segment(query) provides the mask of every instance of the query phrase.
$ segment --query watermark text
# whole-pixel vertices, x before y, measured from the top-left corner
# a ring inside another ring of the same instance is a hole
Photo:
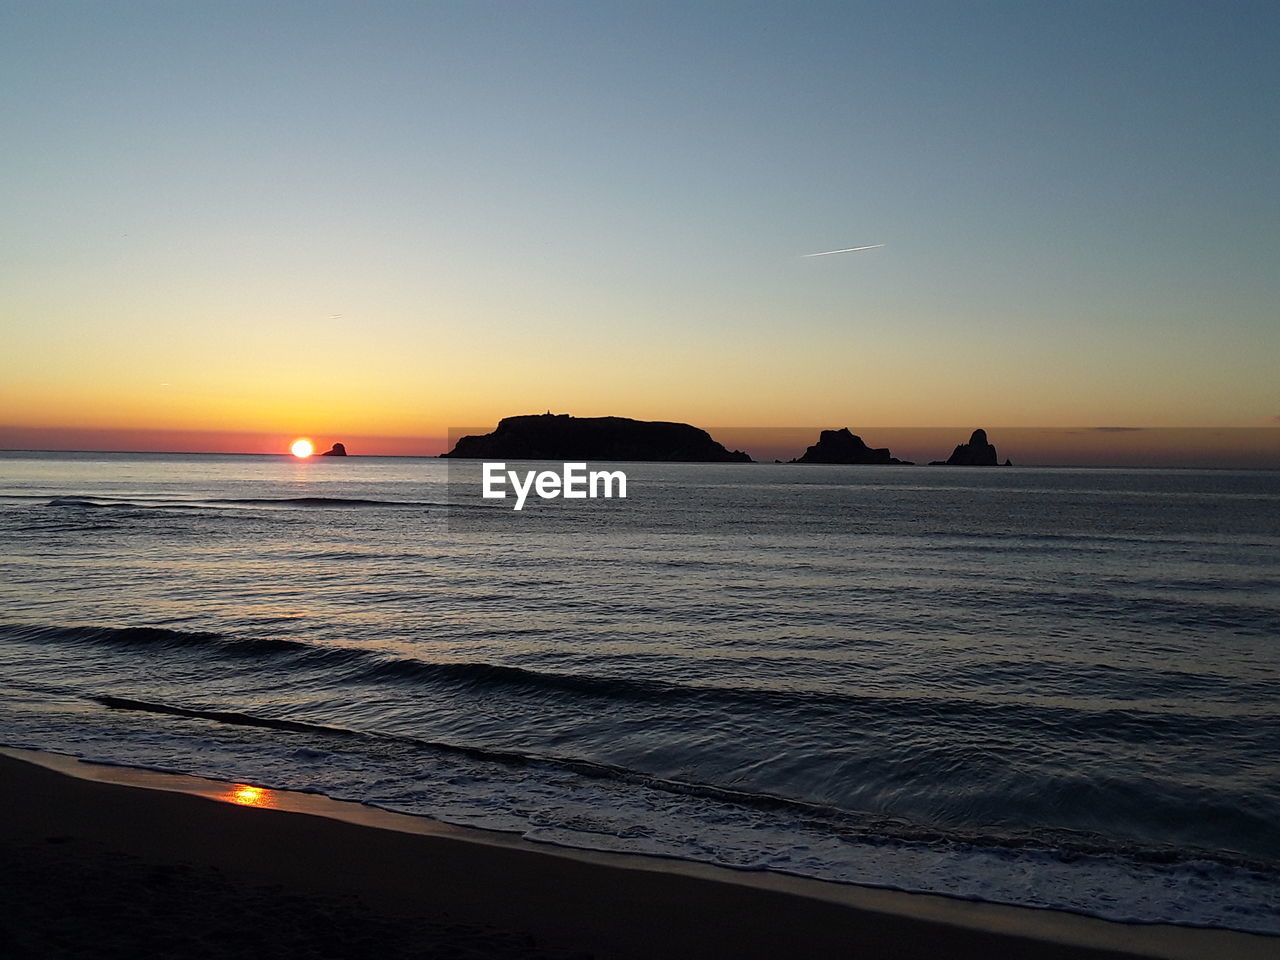
[[[505,499],[508,495],[506,488],[509,484],[515,495],[514,511],[522,510],[531,491],[544,500],[562,497],[566,499],[607,498],[626,498],[627,477],[623,471],[588,471],[586,462],[565,462],[560,473],[551,470],[525,471],[523,477],[516,470],[506,470],[506,462],[483,462],[482,497],[486,499]]]

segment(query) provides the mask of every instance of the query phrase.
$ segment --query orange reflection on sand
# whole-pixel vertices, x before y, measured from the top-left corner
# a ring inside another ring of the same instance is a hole
[[[276,805],[275,798],[271,790],[243,784],[234,784],[219,797],[224,801],[240,805],[258,807],[272,807]]]

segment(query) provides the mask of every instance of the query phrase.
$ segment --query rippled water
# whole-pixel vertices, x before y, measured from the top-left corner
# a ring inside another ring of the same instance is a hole
[[[1280,932],[1280,551],[1280,474],[1260,472],[628,464],[628,500],[532,503],[521,513],[456,504],[457,482],[472,483],[478,465],[372,458],[302,462],[266,457],[0,454],[0,740],[19,746],[324,793],[575,846],[629,850],[1141,920],[1164,920]]]

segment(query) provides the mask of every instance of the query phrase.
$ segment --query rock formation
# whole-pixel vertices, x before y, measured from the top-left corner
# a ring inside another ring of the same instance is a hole
[[[338,456],[343,457],[348,456],[346,449],[343,443],[337,441],[328,451],[324,451],[320,456]]]
[[[995,446],[988,442],[986,432],[982,429],[974,430],[968,443],[963,443],[956,446],[951,456],[945,461],[932,461],[930,465],[993,466],[999,465]]]
[[[620,417],[579,418],[548,413],[543,415],[512,416],[502,419],[491,434],[461,437],[444,457],[492,460],[536,460],[702,462],[752,462],[748,455],[740,451],[729,451],[702,430],[685,423],[639,421]]]
[[[888,448],[869,448],[859,436],[851,433],[847,427],[836,430],[822,430],[817,444],[809,447],[801,457],[790,462],[795,463],[848,464],[907,464],[911,463],[892,457]]]

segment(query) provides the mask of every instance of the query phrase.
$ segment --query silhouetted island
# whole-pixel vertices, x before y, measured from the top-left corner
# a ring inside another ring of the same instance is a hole
[[[331,449],[320,454],[320,456],[340,456],[342,457],[349,456],[343,443],[339,442],[338,443],[334,443]]]
[[[847,464],[888,464],[913,465],[911,461],[905,461],[892,457],[889,448],[869,448],[860,436],[852,434],[847,427],[836,430],[822,430],[817,444],[808,447],[805,453],[790,463]]]
[[[691,462],[753,462],[745,452],[728,450],[712,439],[707,432],[685,423],[640,421],[621,417],[580,418],[548,413],[503,418],[491,434],[460,437],[452,450],[441,457],[494,460],[577,460]]]
[[[945,461],[932,461],[930,465],[994,466],[999,464],[995,446],[989,442],[984,429],[975,429],[972,434],[969,442],[957,445],[949,459]],[[1007,459],[1005,465],[1011,465]]]

